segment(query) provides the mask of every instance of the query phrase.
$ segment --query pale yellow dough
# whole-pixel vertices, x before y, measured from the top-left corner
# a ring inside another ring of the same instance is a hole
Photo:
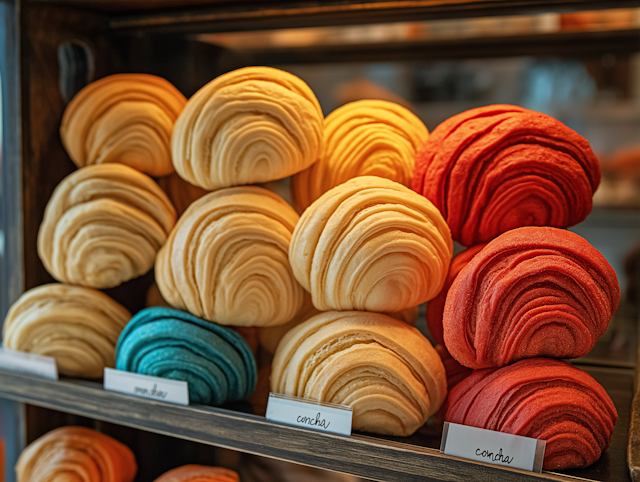
[[[272,326],[286,323],[297,313],[303,303],[303,290],[292,274],[287,255],[291,236],[299,216],[283,199],[268,190],[255,186],[245,186],[218,190],[204,196],[190,205],[178,222],[166,243],[158,254],[155,271],[156,281],[164,299],[176,308],[184,309],[199,317],[225,325],[244,326]]]
[[[120,164],[110,163],[84,167],[67,176],[56,188],[45,210],[44,218],[38,234],[38,254],[48,272],[57,280],[71,284],[101,289],[113,287],[147,272],[153,266],[156,253],[165,241],[176,220],[175,210],[166,195],[152,179],[130,167]]]
[[[389,179],[411,187],[416,152],[423,146],[429,135],[427,128],[415,115],[405,108],[395,103],[381,100],[362,100],[347,104],[333,111],[324,121],[324,147],[318,162],[292,177],[291,186],[294,205],[299,212],[303,212],[308,206],[328,190],[357,176],[373,175]]]
[[[352,179],[332,189],[323,195],[304,212],[294,232],[290,245],[289,256],[294,275],[303,287],[311,293],[314,306],[321,311],[336,310],[356,310],[389,313],[416,306],[435,297],[442,288],[452,255],[453,245],[450,231],[442,216],[430,201],[401,184],[371,175]]]
[[[72,100],[65,110],[60,129],[62,141],[72,161],[79,167],[95,164],[114,162],[125,164],[153,176],[164,176],[174,171],[171,159],[170,142],[175,121],[187,102],[186,98],[170,83],[163,78],[146,74],[115,74],[96,81],[83,88]]]
[[[101,378],[105,367],[113,368],[115,363],[114,356],[116,342],[122,330],[131,317],[130,313],[123,307],[103,293],[94,289],[56,284],[48,284],[27,291],[12,305],[5,319],[3,329],[3,347],[55,358],[59,373],[69,376],[88,378]]]
[[[190,183],[208,190],[231,186],[265,182],[286,177],[304,169],[317,160],[321,152],[323,140],[322,126],[323,116],[319,103],[310,88],[299,78],[289,73],[269,67],[247,67],[224,74],[203,87],[190,99],[176,123],[172,138],[173,163],[178,174]]]
[[[374,433],[407,436],[415,432],[442,404],[447,392],[445,370],[438,354],[428,341],[417,329],[383,314],[351,311],[347,312],[328,312],[317,315],[289,331],[280,342],[273,361],[270,383],[273,392],[328,402],[353,406],[353,429]]]
[[[303,305],[293,319],[285,324],[276,326],[261,328],[258,334],[258,339],[261,346],[269,353],[273,355],[280,341],[289,330],[321,312],[313,306],[310,294],[305,291]],[[398,320],[413,326],[416,325],[419,313],[419,307],[415,306],[398,312],[386,314]],[[152,289],[157,286],[153,284],[147,295],[147,306],[162,305],[158,299],[156,293]]]

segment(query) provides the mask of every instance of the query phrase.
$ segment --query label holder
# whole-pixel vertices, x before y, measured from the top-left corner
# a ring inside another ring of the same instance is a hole
[[[351,436],[353,410],[351,406],[319,401],[282,394],[270,392],[267,407],[266,419],[299,427],[325,432]]]
[[[188,387],[188,383],[184,381],[146,375],[108,368],[105,367],[104,372],[103,386],[105,390],[127,394],[142,398],[181,405],[189,405]]]
[[[44,356],[36,354],[0,347],[0,368],[50,379],[55,380],[59,379],[56,361],[53,357]]]
[[[477,458],[469,457],[456,453],[457,454],[448,453],[447,447],[447,443],[450,439],[449,435],[451,426],[464,430],[470,429],[473,431],[481,431],[486,433],[487,438],[502,439],[502,443],[508,444],[508,440],[529,439],[531,446],[535,440],[533,462],[531,468],[514,465],[514,467],[541,473],[543,464],[546,445],[546,441],[541,439],[536,439],[484,429],[456,424],[449,422],[445,422],[443,428],[443,432],[441,441],[440,452],[449,455],[453,455],[470,460],[483,462],[501,466],[509,466],[503,463],[497,463],[490,460],[482,460]]]

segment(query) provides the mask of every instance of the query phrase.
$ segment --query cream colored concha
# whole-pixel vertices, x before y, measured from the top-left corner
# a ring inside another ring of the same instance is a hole
[[[277,69],[265,67],[247,67],[227,73],[215,79],[194,94],[177,120],[172,138],[173,163],[178,174],[190,183],[208,190],[231,186],[265,182],[289,176],[306,168],[319,158],[323,142],[322,124],[323,116],[319,103],[310,88],[298,77]]]
[[[409,436],[425,423],[429,416],[437,412],[444,400],[447,392],[445,371],[439,355],[424,336],[415,328],[383,314],[351,311],[347,312],[328,312],[317,315],[289,331],[279,344],[272,364],[271,392],[353,406],[353,429],[382,434]]]
[[[88,378],[101,378],[105,367],[113,368],[115,364],[114,355],[117,339],[131,317],[130,313],[122,306],[101,292],[93,289],[54,283],[37,287],[26,292],[12,305],[5,319],[3,329],[3,347],[55,358],[59,373],[69,376]]]
[[[170,141],[175,122],[188,100],[170,83],[163,78],[146,74],[115,74],[96,81],[83,88],[72,100],[65,109],[60,130],[62,141],[72,161],[79,167],[95,164],[114,162],[125,164],[153,176],[164,176],[174,171],[171,156]]]
[[[270,354],[274,354],[278,345],[284,336],[289,330],[321,312],[313,306],[310,294],[305,291],[304,296],[304,301],[302,307],[292,320],[283,325],[261,328],[258,333],[258,339],[261,346]],[[415,306],[393,313],[384,313],[389,316],[410,325],[415,326],[419,315],[419,307]],[[154,284],[147,294],[147,306],[151,306],[150,302],[160,304],[155,292],[151,290],[158,287]]]
[[[164,299],[176,308],[186,310],[199,317],[225,325],[246,326],[271,326],[287,323],[299,311],[303,301],[303,290],[292,274],[287,255],[292,232],[300,216],[283,199],[268,190],[255,186],[244,186],[218,190],[208,194],[191,204],[179,220],[165,245],[158,254],[155,271],[156,281]]]
[[[294,275],[303,287],[311,293],[314,306],[321,311],[336,310],[357,310],[390,313],[416,306],[435,297],[443,286],[453,251],[453,245],[450,231],[442,216],[430,201],[398,183],[375,176],[362,176],[350,180],[326,192],[304,212],[294,232],[290,245],[289,256]]]
[[[83,167],[67,176],[56,188],[46,207],[43,221],[38,232],[38,254],[48,272],[60,282],[100,289],[114,287],[128,280],[144,274],[153,267],[156,253],[165,241],[176,220],[175,210],[166,195],[152,179],[134,169],[122,164],[109,163]]]
[[[294,205],[299,212],[303,212],[308,206],[328,190],[357,176],[371,175],[386,178],[411,187],[416,152],[423,146],[429,135],[428,130],[419,118],[405,108],[395,103],[381,100],[362,100],[347,104],[333,111],[324,121],[324,148],[318,161],[292,178],[291,187]]]

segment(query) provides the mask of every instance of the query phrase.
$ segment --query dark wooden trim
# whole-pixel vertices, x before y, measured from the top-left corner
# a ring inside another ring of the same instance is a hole
[[[265,30],[270,29],[319,26],[382,23],[405,21],[419,21],[450,18],[469,18],[473,17],[614,8],[639,6],[638,0],[434,0],[420,0],[358,1],[333,0],[322,2],[265,2],[249,5],[243,4],[156,13],[152,11],[133,14],[111,16],[110,29],[127,31],[138,30],[195,32]],[[92,2],[82,2],[88,8]]]
[[[0,34],[0,68],[2,99],[2,159],[0,163],[0,200],[0,229],[4,237],[4,255],[0,257],[0,328],[8,308],[24,290],[23,263],[22,210],[22,152],[21,125],[19,121],[21,117],[21,102],[20,41],[19,5],[14,1],[1,1],[0,6],[0,20],[2,27]]]
[[[261,417],[225,409],[200,406],[185,407],[147,400],[103,390],[100,384],[74,380],[53,381],[0,369],[0,397],[188,440],[342,472],[385,482],[450,481],[506,482],[551,480],[570,482],[573,477],[550,473],[537,474],[519,470],[499,468],[485,464],[470,462],[440,454],[437,450],[378,438],[356,435],[349,437],[323,433],[270,422]],[[605,372],[604,378],[616,379],[610,374],[619,373],[623,379],[629,371]]]

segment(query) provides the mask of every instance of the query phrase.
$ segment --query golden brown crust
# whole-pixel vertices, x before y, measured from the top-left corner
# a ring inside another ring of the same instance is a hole
[[[172,139],[172,153],[175,169],[182,178],[195,185],[210,190],[231,186],[264,182],[286,177],[304,169],[317,160],[322,148],[322,114],[318,101],[309,87],[299,78],[289,73],[269,67],[248,67],[224,74],[203,87],[190,99],[176,123]]]
[[[125,165],[111,163],[84,167],[66,177],[56,188],[46,208],[43,221],[38,234],[38,254],[48,272],[59,281],[94,288],[109,288],[145,273],[153,266],[156,253],[166,239],[176,220],[175,210],[165,194],[151,178]]]
[[[60,129],[61,139],[72,161],[79,167],[95,164],[114,162],[125,164],[153,176],[164,176],[174,171],[171,159],[170,141],[175,121],[186,103],[186,98],[170,83],[163,78],[146,74],[116,74],[96,81],[83,88],[72,100],[65,110]]]
[[[56,284],[47,284],[25,292],[11,307],[5,319],[3,329],[3,343],[4,347],[16,350],[54,357],[59,371],[63,375],[87,378],[102,378],[104,367],[115,367],[114,352],[118,336],[131,317],[130,312],[106,295],[94,289]]]

